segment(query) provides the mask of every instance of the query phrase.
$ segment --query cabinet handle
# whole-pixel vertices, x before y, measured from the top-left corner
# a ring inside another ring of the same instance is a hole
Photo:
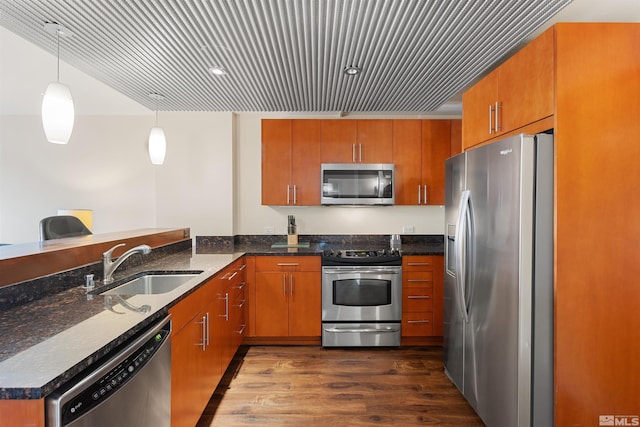
[[[489,134],[491,135],[493,132],[492,120],[493,114],[493,109],[492,105],[489,105]]]
[[[362,144],[358,144],[359,146],[359,162],[362,163],[363,159],[363,155]]]
[[[289,275],[290,281],[290,296],[293,296],[294,294],[293,285],[294,287],[293,282],[293,275]]]
[[[202,351],[205,351],[206,347],[206,329],[205,316],[202,316],[201,321],[196,324],[202,325],[201,334],[201,342],[196,344],[197,346],[201,347]]]
[[[283,274],[283,296],[286,297],[286,274]]]
[[[406,265],[413,266],[428,266],[432,265],[428,262],[408,262],[408,264]]]
[[[356,159],[355,148],[356,144],[352,144],[352,163],[356,163]]]
[[[499,109],[503,108],[502,107],[498,101],[496,101],[495,106],[495,131],[497,132],[501,130],[501,128],[499,122]]]
[[[418,185],[418,205],[422,204],[421,203],[421,185]]]
[[[246,324],[242,324],[240,330],[236,331],[237,334],[241,335],[243,334],[246,327]]]
[[[293,204],[296,205],[297,205],[297,185],[294,184],[293,187]]]
[[[423,204],[427,205],[428,204],[428,200],[427,195],[428,195],[427,191],[428,186],[426,185],[424,185],[424,200]]]
[[[300,264],[298,263],[277,263],[277,266],[297,266]]]
[[[210,320],[209,313],[208,311],[205,315],[206,324],[205,325],[206,333],[205,338],[206,336],[205,342],[206,346],[209,346],[210,342]]]
[[[227,293],[225,293],[225,297],[223,298],[218,298],[220,299],[224,299],[225,301],[225,314],[223,315],[219,315],[219,317],[221,317],[226,318],[224,319],[228,321],[229,319],[229,294]]]
[[[287,202],[286,203],[288,206],[290,203],[290,185],[287,185],[287,194],[286,198]]]
[[[227,280],[231,281],[238,273],[238,271],[234,271],[236,272],[233,272],[233,274],[230,274],[232,275],[227,278]]]
[[[407,298],[410,299],[428,299],[431,298],[427,295],[408,295]]]
[[[241,308],[245,305],[246,300],[244,299],[242,299],[240,304],[234,305],[234,307]]]
[[[246,268],[246,264],[242,264],[240,268],[239,267],[238,271],[242,271]]]
[[[246,282],[241,282],[240,285],[236,286],[234,286],[235,289],[239,289],[239,290],[243,289],[246,284]]]
[[[429,323],[429,320],[408,320],[407,324],[412,324],[425,323]]]
[[[431,280],[429,279],[407,279],[408,282],[431,282]]]

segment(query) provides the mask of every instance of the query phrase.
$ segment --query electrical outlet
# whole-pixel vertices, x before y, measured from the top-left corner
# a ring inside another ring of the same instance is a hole
[[[410,234],[415,233],[415,227],[412,225],[407,225],[403,226],[403,233],[406,234]]]
[[[273,226],[265,226],[264,229],[264,234],[271,234],[271,235],[275,234],[275,227]]]

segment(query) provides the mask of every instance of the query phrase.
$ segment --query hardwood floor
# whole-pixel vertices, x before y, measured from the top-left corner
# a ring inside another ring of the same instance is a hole
[[[442,348],[360,349],[325,349],[318,346],[255,346],[241,347],[199,421],[196,427],[223,426],[368,426],[374,425],[395,426],[480,426],[484,425],[442,370]]]

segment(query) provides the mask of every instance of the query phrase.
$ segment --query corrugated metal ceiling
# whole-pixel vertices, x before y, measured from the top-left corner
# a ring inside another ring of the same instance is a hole
[[[74,37],[61,37],[60,54],[62,59],[150,109],[156,109],[156,102],[147,95],[152,92],[164,94],[165,99],[159,102],[158,109],[184,111],[373,112],[433,112],[516,47],[533,31],[568,4],[571,0],[181,0],[0,0],[0,25],[56,55],[56,38],[43,29],[45,21],[58,23],[72,32]],[[358,76],[346,76],[342,69],[351,65],[362,68]],[[208,69],[213,66],[225,67],[226,75],[214,76]],[[60,81],[72,85],[61,74]]]

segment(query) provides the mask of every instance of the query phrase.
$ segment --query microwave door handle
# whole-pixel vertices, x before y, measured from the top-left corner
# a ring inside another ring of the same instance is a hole
[[[382,198],[383,196],[383,171],[379,171],[378,174],[377,185],[377,196],[378,198]]]

